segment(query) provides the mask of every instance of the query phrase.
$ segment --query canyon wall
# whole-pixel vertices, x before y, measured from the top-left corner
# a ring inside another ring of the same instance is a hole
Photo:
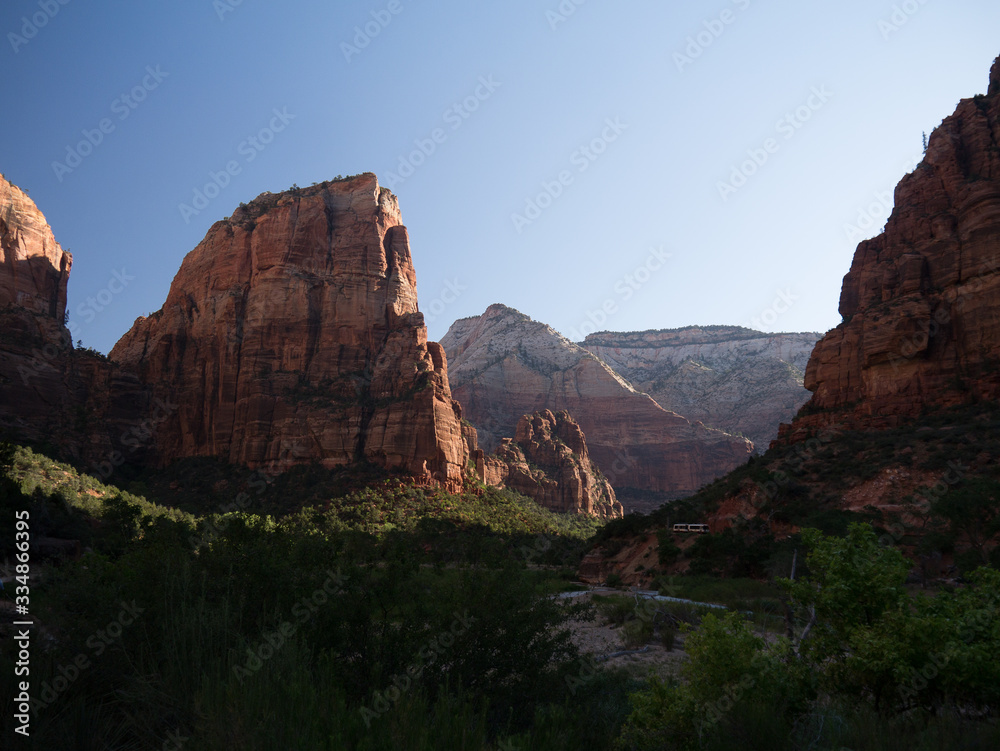
[[[821,333],[766,333],[735,326],[708,326],[628,333],[602,332],[589,335],[580,345],[608,364],[640,391],[647,393],[662,407],[714,428],[748,437],[759,451],[764,451],[777,435],[779,424],[790,421],[811,395],[803,386],[803,375],[811,352]]]
[[[0,432],[3,437],[49,447],[63,456],[102,468],[108,474],[127,457],[142,458],[149,448],[148,435],[142,432],[139,416],[149,410],[152,396],[133,376],[122,373],[98,356],[74,349],[64,319],[72,257],[57,243],[43,214],[22,190],[0,175]]]
[[[864,429],[896,426],[928,409],[1000,398],[1000,57],[991,70],[988,94],[961,101],[954,113],[932,132],[923,161],[895,188],[895,206],[882,234],[859,244],[850,270],[844,279],[840,304],[842,323],[818,343],[806,369],[805,386],[814,394],[793,424],[782,429],[783,440],[795,441],[821,425]]]

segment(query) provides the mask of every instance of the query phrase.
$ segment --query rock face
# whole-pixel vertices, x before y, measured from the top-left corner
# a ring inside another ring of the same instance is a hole
[[[26,321],[28,314],[36,318],[36,326],[46,334],[61,333],[67,298],[67,285],[73,257],[57,243],[45,218],[28,196],[0,175],[0,309],[16,308],[23,312]]]
[[[71,411],[73,398],[66,380],[66,370],[72,351],[69,332],[64,327],[67,285],[72,258],[56,241],[44,216],[27,195],[4,178],[0,178],[0,353],[1,413],[5,432],[34,441],[42,441],[51,436],[59,437],[64,431],[67,412]]]
[[[915,171],[904,177],[895,190],[895,207],[882,235],[860,244],[843,285],[839,309],[844,321],[819,342],[806,369],[805,386],[815,394],[792,426],[783,428],[782,439],[796,440],[815,427],[829,425],[863,429],[894,426],[930,407],[941,407],[1000,397],[1000,57],[991,72],[988,94],[965,100],[931,135],[925,157]]]
[[[521,416],[544,410],[569,412],[586,434],[591,456],[613,486],[628,511],[654,507],[669,497],[681,497],[747,460],[753,448],[749,441],[710,429],[664,409],[648,396],[639,392],[601,360],[548,327],[504,305],[493,305],[481,316],[458,320],[442,340],[450,362],[450,376],[456,398],[463,403],[466,417],[479,431],[480,439],[488,450],[498,445],[500,437],[514,434]],[[625,499],[623,491],[645,491],[653,496],[646,502]]]
[[[277,194],[266,193],[211,228],[204,240],[185,258],[161,310],[137,322],[112,350],[111,359],[176,406],[158,428],[156,447],[161,465],[185,456],[214,456],[243,465],[279,471],[314,459],[331,468],[364,461],[458,488],[462,484],[469,458],[458,404],[451,397],[443,348],[427,341],[426,328],[417,307],[416,280],[407,236],[395,197],[370,174]]]
[[[43,214],[24,192],[0,176],[0,431],[7,437],[55,447],[66,456],[101,467],[114,467],[114,463],[143,455],[148,446],[133,429],[150,403],[149,394],[133,377],[121,373],[100,358],[73,349],[70,334],[63,324],[72,257],[59,246]]]
[[[567,412],[554,413],[547,410],[524,416],[518,422],[515,439],[504,438],[494,455],[485,458],[483,478],[488,485],[507,487],[531,498],[544,507],[554,511],[590,514],[608,518],[617,518],[623,515],[622,506],[617,500],[612,486],[591,461],[583,431]]]
[[[811,395],[803,386],[803,374],[811,352],[821,333],[765,333],[740,327],[710,326],[633,333],[601,332],[588,336],[581,346],[600,358],[664,408],[732,434],[745,435],[762,452],[777,435],[779,423],[790,421]]]

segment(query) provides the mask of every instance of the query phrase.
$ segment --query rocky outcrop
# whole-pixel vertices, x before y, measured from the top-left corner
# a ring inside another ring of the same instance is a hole
[[[895,206],[882,235],[859,244],[850,270],[844,280],[840,304],[843,322],[819,342],[806,369],[805,385],[814,395],[792,426],[782,429],[783,440],[795,441],[821,425],[866,429],[895,426],[927,409],[1000,398],[1000,57],[991,72],[988,94],[961,101],[956,111],[932,133],[924,159],[913,172],[904,177],[895,190]]]
[[[121,373],[97,356],[73,349],[70,334],[63,324],[72,257],[60,247],[42,213],[24,192],[0,176],[0,432],[7,438],[52,447],[61,455],[99,468],[105,477],[126,460],[142,456],[148,447],[148,433],[142,434],[142,415],[151,404],[149,392],[133,377]]]
[[[278,194],[266,193],[212,226],[204,240],[185,258],[161,310],[137,322],[112,350],[110,358],[175,406],[157,430],[156,449],[161,465],[185,456],[215,456],[237,464],[277,471],[314,459],[330,469],[364,461],[458,489],[467,471],[468,449],[462,434],[460,406],[451,398],[444,349],[429,341],[417,305],[416,278],[396,199],[371,173]]]
[[[462,403],[468,420],[479,430],[480,439],[488,450],[498,445],[500,437],[514,434],[521,416],[544,410],[569,412],[585,432],[591,456],[614,487],[627,510],[655,507],[668,497],[681,497],[747,460],[753,449],[750,442],[704,426],[664,409],[648,396],[639,392],[601,360],[548,327],[504,305],[492,305],[483,315],[457,321],[442,340],[450,362],[450,377],[455,397]],[[625,499],[623,491],[646,491],[646,502]]]
[[[733,326],[709,326],[629,333],[602,332],[589,335],[581,345],[609,365],[639,390],[649,394],[661,407],[725,432],[744,435],[763,451],[777,435],[779,423],[790,421],[811,395],[803,386],[803,374],[811,352],[821,333],[766,333]]]
[[[59,245],[42,213],[22,190],[0,175],[0,309],[16,309],[26,321],[33,315],[35,327],[42,333],[53,338],[61,334],[66,307],[68,278],[72,264],[72,256]]]
[[[566,411],[554,413],[547,410],[530,415],[524,415],[518,423],[515,437],[503,439],[494,455],[485,458],[482,479],[489,485],[509,488],[533,499],[542,506],[554,511],[589,514],[609,518],[617,518],[623,515],[622,506],[617,500],[612,486],[591,461],[583,431]]]
[[[74,405],[66,374],[72,351],[70,336],[63,324],[67,297],[67,285],[72,258],[56,241],[45,217],[25,193],[0,176],[0,356],[0,410],[4,433],[33,443],[62,437]]]

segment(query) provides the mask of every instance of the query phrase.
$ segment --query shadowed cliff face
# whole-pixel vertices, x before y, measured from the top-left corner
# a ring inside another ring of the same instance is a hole
[[[235,463],[279,471],[314,459],[331,468],[364,460],[457,487],[462,484],[468,453],[460,425],[460,407],[450,396],[444,350],[427,340],[422,315],[418,312],[415,273],[395,197],[370,174],[279,194],[264,194],[212,227],[203,241],[186,257],[161,310],[138,321],[113,349],[110,359],[180,405],[158,430],[157,443],[160,464],[188,456],[216,456]]]
[[[844,280],[840,305],[843,322],[818,342],[805,373],[805,386],[815,393],[791,427],[784,427],[782,439],[795,440],[817,426],[832,425],[859,428],[895,426],[929,407],[947,406],[1000,397],[1000,57],[991,72],[988,95],[965,100],[931,135],[925,158],[914,172],[904,177],[895,190],[895,207],[882,235],[859,244],[850,270]]]
[[[514,435],[521,416],[543,410],[568,411],[586,435],[591,457],[609,479],[628,511],[639,507],[622,498],[622,490],[632,488],[675,497],[693,492],[697,488],[747,460],[753,448],[749,441],[703,427],[661,407],[647,395],[636,392],[629,383],[592,354],[565,339],[549,327],[502,305],[493,305],[481,316],[456,321],[442,341],[451,361],[450,373],[456,396],[462,403],[467,417],[477,428],[487,450],[495,446],[500,437]]]
[[[73,257],[57,243],[45,218],[28,196],[16,186],[0,176],[0,309],[15,307],[22,310],[25,314],[37,317],[36,324],[52,333],[54,324],[61,332],[66,306],[67,285]]]
[[[63,324],[72,257],[60,247],[40,210],[23,191],[0,177],[0,431],[7,437],[55,447],[59,452],[82,463],[110,466],[112,456],[127,457],[134,461],[144,456],[147,446],[132,432],[150,405],[149,394],[132,375],[121,374],[102,359],[73,349],[69,332]],[[127,448],[122,444],[123,439],[135,442]]]

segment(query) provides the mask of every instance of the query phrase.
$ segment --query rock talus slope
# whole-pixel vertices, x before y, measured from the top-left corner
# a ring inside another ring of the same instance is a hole
[[[602,332],[589,335],[581,346],[596,355],[664,408],[728,433],[745,435],[763,452],[777,435],[779,423],[790,421],[811,395],[803,386],[803,374],[811,352],[821,333],[766,333],[735,326],[710,326],[630,333]]]
[[[277,471],[314,459],[331,468],[364,461],[458,488],[463,483],[469,451],[462,434],[461,408],[450,396],[444,348],[429,341],[417,305],[416,280],[407,236],[395,197],[370,174],[360,176],[278,194],[264,194],[212,226],[204,240],[185,258],[161,310],[137,322],[112,350],[111,359],[178,405],[160,427],[156,443],[161,464],[186,456],[216,456],[235,463]]]
[[[819,342],[806,368],[805,385],[814,395],[792,426],[783,427],[782,440],[794,441],[821,425],[863,429],[896,426],[930,407],[943,407],[1000,397],[1000,57],[991,70],[988,95],[962,100],[955,111],[931,134],[924,160],[896,186],[894,209],[881,236],[860,243],[843,284],[840,306],[843,322]]]
[[[591,456],[622,498],[622,489],[636,489],[658,494],[654,507],[665,497],[676,497],[693,492],[702,485],[747,460],[753,448],[749,441],[714,430],[663,409],[650,396],[640,393],[602,361],[548,327],[504,305],[492,305],[483,315],[456,321],[441,342],[448,353],[453,390],[488,451],[498,445],[500,437],[514,435],[521,416],[545,410],[569,412],[586,434]],[[622,501],[628,510],[639,509],[639,503]]]

